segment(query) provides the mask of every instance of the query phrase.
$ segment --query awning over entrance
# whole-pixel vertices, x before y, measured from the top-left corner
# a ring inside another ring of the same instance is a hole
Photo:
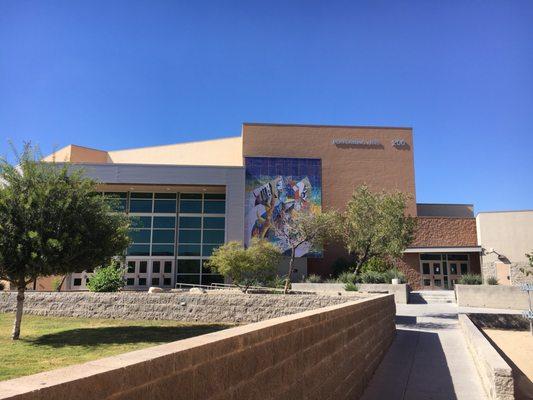
[[[447,253],[454,252],[452,253],[463,252],[477,252],[482,253],[482,246],[472,246],[470,247],[417,247],[407,248],[403,253]]]

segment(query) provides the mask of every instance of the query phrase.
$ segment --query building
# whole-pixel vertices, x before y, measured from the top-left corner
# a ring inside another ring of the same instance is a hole
[[[528,277],[523,271],[528,269],[529,261],[525,255],[533,253],[533,210],[527,211],[514,211],[480,212],[476,218],[478,243],[484,250],[482,257],[482,274],[485,279],[489,277],[496,277],[500,285],[519,285],[523,283],[533,283],[533,269]]]
[[[206,284],[223,281],[202,264],[220,243],[234,240],[247,243],[252,236],[268,237],[284,248],[285,244],[271,229],[272,224],[288,213],[343,208],[358,185],[367,184],[371,190],[401,191],[409,195],[408,212],[418,219],[416,239],[406,252],[400,264],[413,288],[450,288],[461,275],[467,273],[480,273],[480,247],[476,234],[476,222],[471,205],[416,204],[413,152],[414,146],[412,128],[300,125],[244,123],[240,137],[116,151],[105,151],[70,145],[47,157],[47,161],[70,162],[83,168],[88,175],[102,182],[99,188],[107,197],[116,199],[117,211],[126,212],[135,218],[135,228],[132,232],[133,243],[127,254],[127,288],[142,289],[152,286],[172,287],[177,283]],[[347,255],[341,247],[332,245],[320,250],[308,248],[300,249],[295,279],[300,279],[311,273],[329,276],[334,261]],[[67,285],[74,289],[84,289],[88,274],[73,274]]]

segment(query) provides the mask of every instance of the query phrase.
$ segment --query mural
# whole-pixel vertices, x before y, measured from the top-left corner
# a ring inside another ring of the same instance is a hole
[[[275,243],[285,252],[289,253],[289,246],[283,239],[277,235],[275,227],[280,228],[286,219],[290,219],[296,213],[316,213],[321,211],[321,159],[252,157],[245,157],[245,164],[246,171],[245,238],[247,245],[252,237],[265,238]],[[321,256],[321,249],[312,249],[309,245],[305,244],[298,248],[296,256],[316,257]]]

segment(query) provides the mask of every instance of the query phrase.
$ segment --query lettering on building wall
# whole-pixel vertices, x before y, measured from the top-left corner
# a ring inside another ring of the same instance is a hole
[[[363,146],[380,146],[381,144],[379,140],[375,139],[366,140],[360,139],[333,139],[331,144],[338,145],[342,145]]]

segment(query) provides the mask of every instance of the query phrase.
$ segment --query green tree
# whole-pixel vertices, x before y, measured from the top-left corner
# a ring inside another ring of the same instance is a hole
[[[529,262],[529,266],[519,268],[520,271],[527,277],[531,275],[533,275],[533,252],[529,253],[526,253],[525,256],[527,257]]]
[[[249,248],[244,248],[242,244],[235,241],[227,243],[215,249],[208,263],[209,266],[225,277],[230,278],[232,282],[246,292],[252,285],[260,283],[264,284],[274,278],[277,267],[281,260],[281,253],[278,247],[268,241],[255,238],[251,241]]]
[[[12,165],[5,159],[0,159],[0,243],[0,278],[9,281],[17,288],[17,306],[12,336],[14,340],[19,339],[26,285],[40,277],[66,274],[107,264],[113,256],[123,253],[129,243],[128,232],[128,221],[125,215],[110,212],[110,208],[101,195],[96,194],[97,187],[94,181],[85,177],[82,171],[70,168],[66,165],[60,165],[40,161],[38,151],[26,143],[22,155],[16,154],[16,164]]]
[[[335,219],[335,213],[331,212],[317,213],[302,213],[304,212],[291,215],[286,215],[281,223],[274,228],[277,236],[281,238],[288,246],[290,250],[290,254],[288,270],[285,282],[284,293],[287,293],[290,287],[290,281],[294,268],[294,263],[297,251],[300,246],[307,244],[312,248],[316,248],[321,246],[331,237],[334,227]]]
[[[125,270],[117,260],[113,260],[108,266],[102,267],[97,267],[87,283],[87,288],[93,292],[116,292],[124,286],[125,280],[124,276]]]
[[[372,193],[367,186],[363,185],[355,190],[346,207],[345,211],[337,215],[337,237],[341,240],[348,252],[353,257],[354,271],[357,275],[362,265],[373,258],[399,257],[412,240],[415,226],[415,219],[406,215],[406,205],[408,197],[402,193]]]

